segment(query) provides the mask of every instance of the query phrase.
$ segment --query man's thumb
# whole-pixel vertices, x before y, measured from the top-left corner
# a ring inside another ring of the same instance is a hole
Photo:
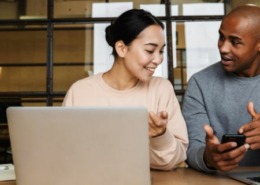
[[[213,139],[214,135],[214,131],[213,130],[209,125],[206,125],[205,124],[204,129],[206,133],[206,140]]]
[[[257,118],[257,114],[255,109],[254,108],[253,102],[249,102],[247,106],[248,113],[251,115],[252,119],[252,120],[256,120]]]

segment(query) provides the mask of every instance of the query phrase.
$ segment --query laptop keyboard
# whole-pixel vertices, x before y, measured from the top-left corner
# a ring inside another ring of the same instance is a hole
[[[260,177],[248,177],[248,179],[249,179],[256,182],[260,182]]]

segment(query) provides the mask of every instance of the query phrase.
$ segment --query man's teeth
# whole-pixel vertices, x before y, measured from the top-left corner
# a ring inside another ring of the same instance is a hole
[[[222,59],[223,60],[228,61],[233,59],[231,58],[225,57],[221,57]]]

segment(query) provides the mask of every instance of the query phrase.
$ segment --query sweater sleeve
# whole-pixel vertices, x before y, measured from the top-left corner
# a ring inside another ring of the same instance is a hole
[[[160,93],[160,97],[159,107],[160,111],[164,110],[168,112],[168,120],[166,132],[162,135],[154,138],[150,138],[150,150],[151,164],[151,168],[155,169],[164,170],[171,170],[178,167],[180,164],[186,160],[186,152],[188,145],[188,138],[186,126],[184,119],[181,112],[179,103],[173,90],[172,85],[167,83],[166,87],[163,88],[163,92]]]
[[[187,125],[189,140],[189,145],[187,153],[187,162],[189,166],[198,170],[210,173],[215,171],[208,168],[205,164],[203,158],[205,147],[205,137],[206,135],[203,127],[205,124],[209,124],[209,120],[205,104],[204,103],[205,100],[200,87],[197,80],[193,76],[189,81],[185,94],[182,109],[185,120]]]
[[[73,89],[71,87],[66,94],[64,99],[62,103],[62,106],[73,106],[73,91],[72,93]]]

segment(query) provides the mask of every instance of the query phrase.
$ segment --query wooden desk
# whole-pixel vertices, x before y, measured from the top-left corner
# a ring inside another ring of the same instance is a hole
[[[200,185],[204,184],[211,185],[243,185],[243,183],[241,183],[235,180],[229,178],[222,174],[216,174],[212,175],[199,172],[189,168],[179,168],[177,169],[169,172],[155,171],[151,171],[152,177],[152,185],[174,185],[172,184],[181,185]]]
[[[152,185],[174,185],[172,184],[181,185],[199,185],[203,184],[216,185],[243,185],[243,183],[241,183],[235,180],[229,178],[224,175],[219,173],[220,174],[211,175],[196,171],[192,169],[188,168],[179,168],[175,170],[167,172],[161,171],[151,171],[152,179]],[[0,185],[16,185],[15,181],[8,181],[6,182],[0,182]],[[249,169],[247,168],[240,168],[239,171]],[[259,166],[258,168],[254,168],[257,170],[260,170]]]
[[[4,182],[0,182],[0,185],[15,185],[17,184],[13,181],[8,181]]]

